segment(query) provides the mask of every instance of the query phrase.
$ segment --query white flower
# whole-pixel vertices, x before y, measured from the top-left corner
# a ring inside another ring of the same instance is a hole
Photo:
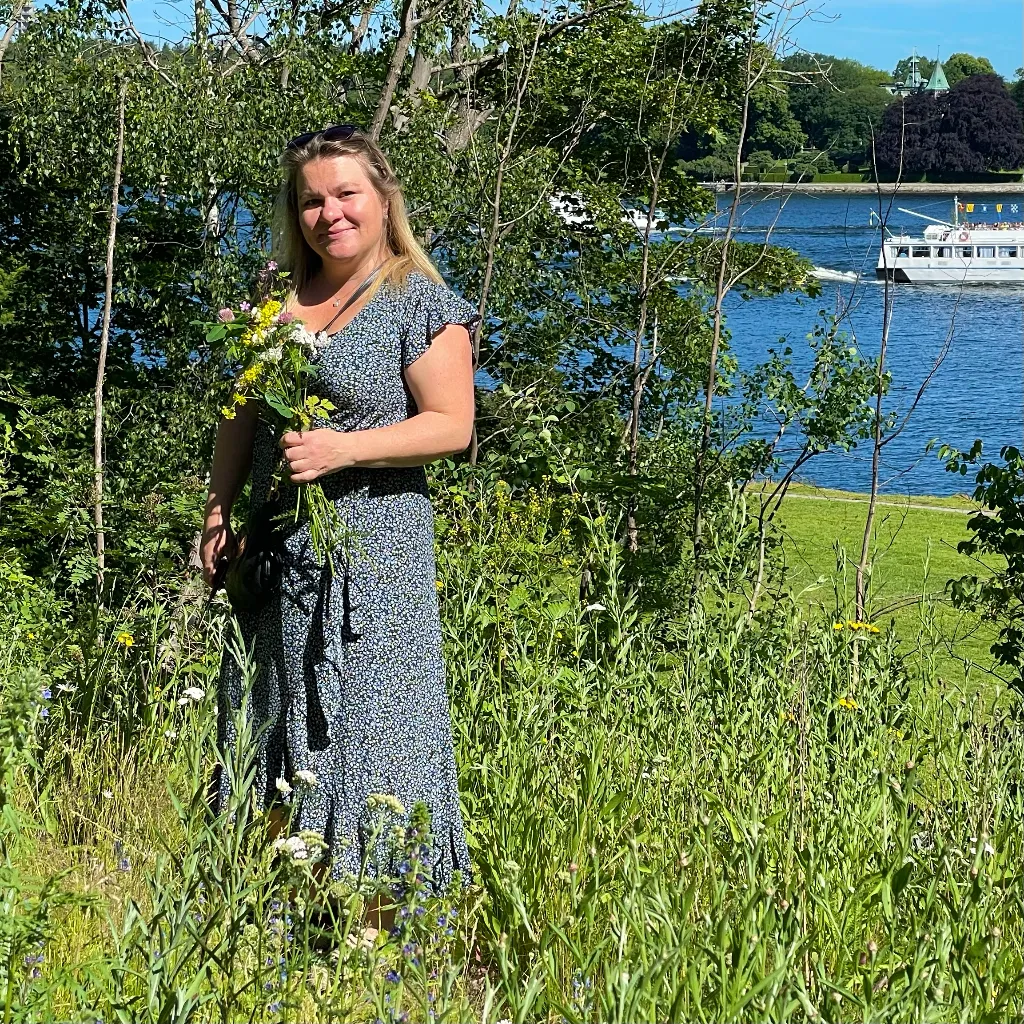
[[[176,730],[165,730],[163,734],[165,738],[173,740],[178,736]]]
[[[190,698],[186,697],[182,697],[177,700],[177,706],[184,706],[190,703]]]
[[[982,850],[984,854],[991,855],[995,853],[995,849],[989,842],[984,842]],[[972,845],[971,846],[970,851],[972,855],[976,855],[977,851],[977,837],[971,837],[970,841]]]
[[[205,692],[202,688],[196,687],[189,687],[184,690],[183,693],[185,697],[198,702],[204,698]]]
[[[597,611],[605,611],[606,607],[602,604],[597,602],[585,606],[584,612]]]
[[[276,781],[276,788],[282,795],[287,796],[292,793],[292,786],[283,778],[279,777]]]
[[[56,689],[57,687],[58,692],[73,693],[77,690],[75,686],[63,683],[58,683]]]
[[[314,772],[307,770],[300,770],[294,773],[294,779],[311,788],[317,785],[317,778]]]
[[[102,797],[109,799],[113,797],[113,793],[108,789],[104,789],[101,793]]]
[[[260,358],[263,362],[276,364],[280,362],[283,356],[283,350],[281,346],[274,346],[263,351]]]
[[[314,335],[304,327],[300,327],[295,333],[296,341],[302,346],[312,351],[316,350],[318,346],[318,336]]]
[[[309,850],[304,840],[299,836],[290,836],[290,837],[276,839],[272,845],[273,851],[286,854],[294,860],[305,860],[309,858]]]

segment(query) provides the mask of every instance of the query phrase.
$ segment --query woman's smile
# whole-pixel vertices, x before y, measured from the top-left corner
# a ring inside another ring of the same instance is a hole
[[[356,263],[379,249],[384,231],[384,205],[369,180],[361,163],[353,157],[344,156],[335,158],[311,160],[299,170],[297,177],[300,223],[307,242],[322,259]]]

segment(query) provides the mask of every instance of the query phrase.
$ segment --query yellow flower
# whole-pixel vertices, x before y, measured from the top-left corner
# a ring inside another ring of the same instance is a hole
[[[246,396],[240,393],[236,392],[233,397],[234,406],[239,407],[246,405],[247,400]]]
[[[264,371],[264,366],[260,363],[255,363],[245,370],[238,380],[237,385],[240,390],[250,386],[256,382],[262,375]]]
[[[849,620],[847,624],[851,630],[862,630],[873,633],[879,633],[881,629],[868,622],[855,621]]]
[[[274,319],[283,308],[281,303],[276,300],[269,300],[260,307],[258,317],[258,322],[259,328],[264,329],[268,328],[272,323]]]
[[[220,411],[224,419],[230,420],[234,419],[236,414],[234,407],[222,407]]]
[[[36,635],[34,632],[30,631],[26,633],[27,639],[32,640],[36,639]]]
[[[133,635],[126,631],[120,631],[115,638],[115,642],[125,647],[131,647],[134,643],[134,639]]]
[[[840,622],[835,622],[832,628],[837,631],[844,629],[844,624]]]
[[[436,589],[438,590],[442,590],[443,588],[443,581],[439,579],[435,581],[436,583]]]
[[[841,697],[838,702],[839,706],[847,710],[855,710],[859,707],[853,698],[845,697]]]

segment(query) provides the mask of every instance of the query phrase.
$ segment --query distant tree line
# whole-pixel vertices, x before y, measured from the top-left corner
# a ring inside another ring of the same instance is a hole
[[[809,177],[845,166],[852,170],[871,169],[876,162],[881,173],[974,173],[1017,169],[1024,164],[1024,68],[1018,69],[1015,80],[1008,84],[996,74],[988,58],[955,52],[942,64],[951,91],[940,94],[917,93],[902,97],[891,94],[884,86],[908,79],[912,58],[901,60],[891,74],[850,59],[803,53],[788,56],[776,62],[774,77],[763,81],[751,96],[743,156],[752,172],[768,171],[785,161],[790,169]],[[705,137],[689,134],[680,139],[677,157],[698,177],[731,179],[734,175],[732,155],[738,130],[731,136]],[[923,80],[928,80],[936,63],[920,56],[917,65]]]
[[[1019,168],[1024,165],[1024,127],[1021,112],[1001,78],[995,74],[976,74],[960,80],[946,93],[938,95],[914,94],[890,105],[885,113],[876,148],[879,166],[891,171],[902,171],[909,174],[931,174],[982,173],[987,171]]]

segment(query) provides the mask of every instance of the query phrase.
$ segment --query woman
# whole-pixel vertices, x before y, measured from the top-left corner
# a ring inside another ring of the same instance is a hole
[[[423,465],[469,445],[474,414],[473,371],[469,328],[478,320],[474,309],[448,289],[411,232],[399,183],[380,147],[353,126],[337,126],[293,139],[280,157],[285,176],[275,209],[275,256],[292,289],[287,305],[312,333],[328,328],[313,359],[319,372],[311,387],[334,404],[329,425],[276,438],[250,403],[219,425],[201,550],[204,574],[212,582],[219,561],[237,553],[231,525],[232,506],[252,470],[251,511],[267,500],[272,473],[283,451],[285,478],[297,485],[319,480],[356,540],[335,551],[333,569],[315,560],[307,526],[286,531],[284,580],[273,600],[257,614],[241,617],[243,633],[258,670],[251,701],[255,723],[272,722],[260,744],[256,784],[279,829],[282,794],[312,771],[317,783],[304,793],[292,826],[321,832],[328,846],[326,865],[332,878],[356,871],[368,851],[383,857],[383,843],[367,851],[370,793],[396,796],[408,811],[421,800],[431,811],[433,843],[427,862],[432,890],[442,892],[457,870],[470,882],[470,867],[459,803],[438,611],[432,510]],[[218,741],[227,748],[234,741],[230,711],[241,703],[242,673],[229,654],[223,660],[219,700]],[[223,806],[227,784],[218,777],[214,805]]]

